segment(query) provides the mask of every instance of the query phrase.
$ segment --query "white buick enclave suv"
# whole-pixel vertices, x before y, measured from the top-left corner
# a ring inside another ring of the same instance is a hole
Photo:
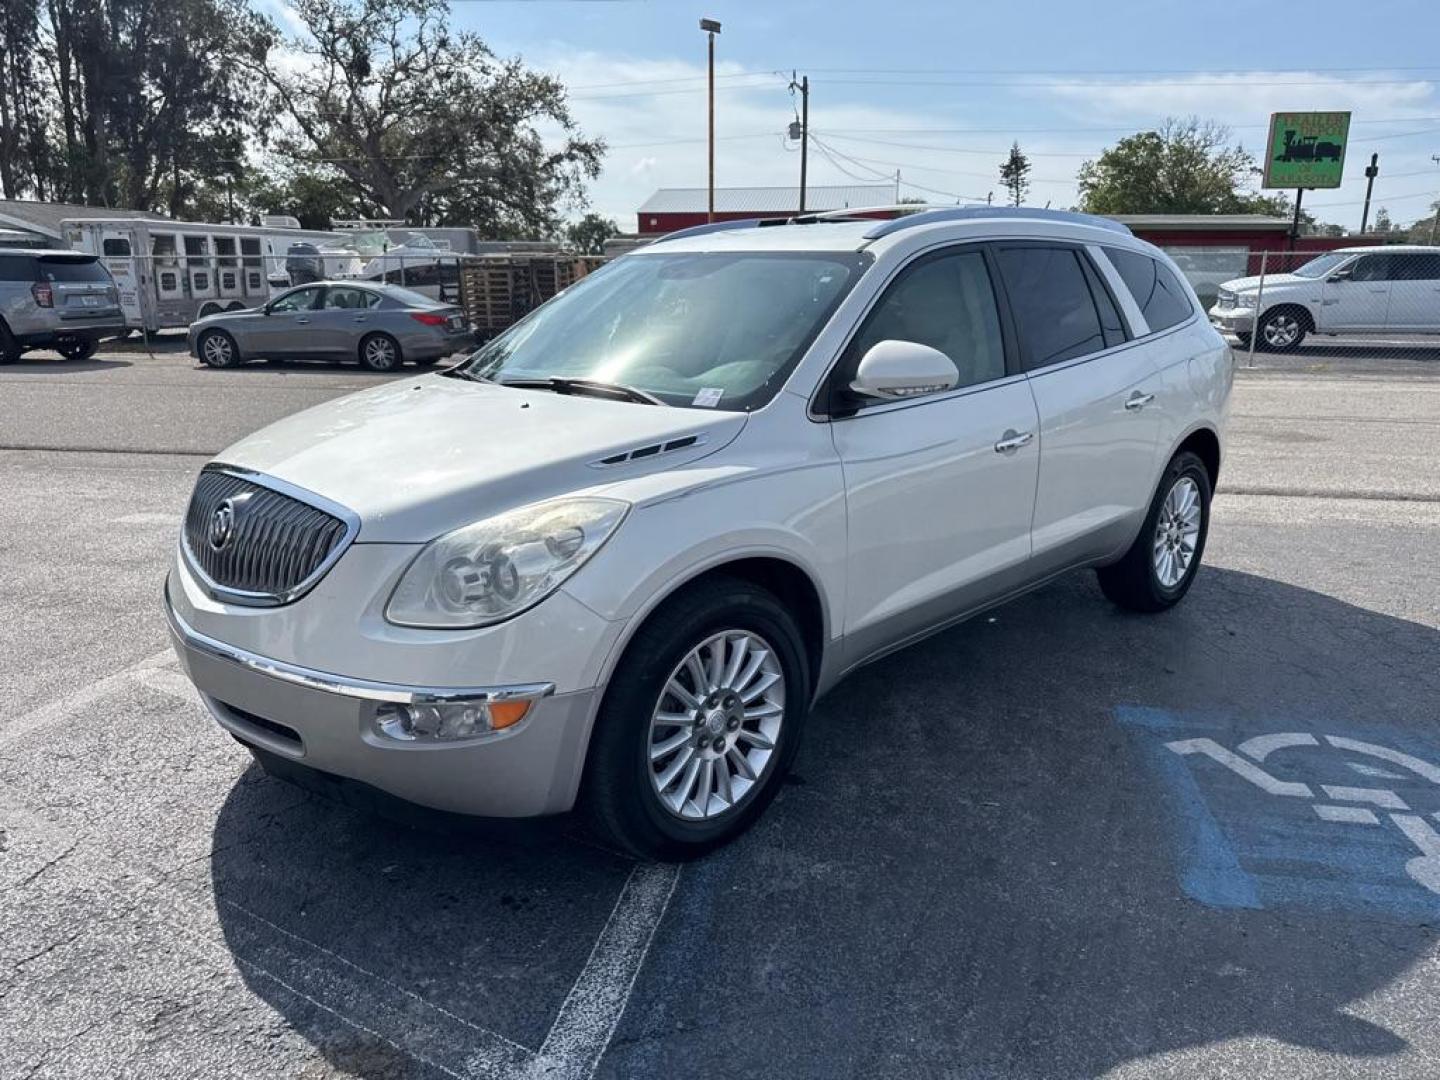
[[[582,807],[604,839],[645,857],[691,857],[735,835],[765,808],[795,754],[810,705],[854,668],[1077,567],[1096,567],[1106,596],[1124,607],[1153,613],[1178,602],[1193,582],[1204,548],[1232,377],[1231,353],[1166,255],[1110,221],[1059,212],[979,209],[927,211],[892,220],[803,218],[784,223],[728,223],[675,234],[607,265],[447,372],[398,381],[293,415],[234,445],[200,473],[165,592],[177,652],[216,720],[270,769],[464,814],[523,817]]]

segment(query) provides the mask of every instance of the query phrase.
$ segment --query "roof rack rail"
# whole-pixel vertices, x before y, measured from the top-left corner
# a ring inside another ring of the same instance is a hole
[[[1000,207],[978,206],[927,209],[902,217],[881,222],[874,228],[865,233],[865,239],[874,240],[908,228],[943,221],[966,220],[980,220],[1002,218],[1037,219],[1089,226],[1128,235],[1134,235],[1127,226],[1108,218],[1072,211],[1022,207]]]
[[[685,228],[665,234],[653,241],[652,245],[680,238],[695,236],[724,231],[757,227],[766,219],[755,218],[745,219],[712,222]]]

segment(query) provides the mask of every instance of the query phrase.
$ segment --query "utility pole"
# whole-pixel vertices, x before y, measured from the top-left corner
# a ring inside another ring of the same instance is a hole
[[[714,222],[715,157],[714,98],[714,76],[715,36],[721,32],[721,22],[703,17],[699,23],[700,29],[708,35],[708,189],[707,222]]]
[[[1378,172],[1378,153],[1372,153],[1370,164],[1364,171],[1367,181],[1367,187],[1362,216],[1361,234],[1365,233],[1367,228],[1374,182]]]
[[[798,84],[795,80],[795,73],[792,69],[792,79],[789,88],[792,93],[798,88],[801,92],[802,106],[800,125],[800,181],[798,213],[802,215],[805,213],[807,176],[808,130],[808,98],[809,92],[808,75],[802,78]]]
[[[1294,252],[1299,233],[1301,218],[1301,206],[1304,188],[1297,188],[1293,218],[1289,236],[1288,251]]]
[[[1436,241],[1437,224],[1440,224],[1440,198],[1437,198],[1436,205],[1432,207],[1432,221],[1430,233],[1430,244],[1434,245]],[[1440,166],[1440,156],[1432,155],[1432,161]]]

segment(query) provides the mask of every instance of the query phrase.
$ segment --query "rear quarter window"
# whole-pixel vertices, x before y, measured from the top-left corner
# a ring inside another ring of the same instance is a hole
[[[1107,248],[1105,253],[1118,272],[1142,313],[1151,332],[1158,332],[1174,326],[1188,319],[1195,312],[1188,289],[1167,266],[1147,256],[1119,249]]]
[[[19,281],[29,283],[36,281],[34,260],[30,257],[17,255],[0,255],[0,282],[12,282]]]

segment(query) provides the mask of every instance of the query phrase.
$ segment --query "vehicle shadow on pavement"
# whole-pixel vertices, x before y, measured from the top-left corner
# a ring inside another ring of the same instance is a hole
[[[1383,732],[1430,741],[1440,689],[1440,632],[1256,575],[1206,567],[1186,603],[1161,617],[1128,616],[1104,601],[1089,574],[1073,576],[855,674],[832,692],[812,715],[792,780],[753,832],[684,871],[598,1075],[822,1077],[894,1075],[1089,1077],[1129,1063],[1138,1076],[1216,1074],[1227,1070],[1204,1056],[1226,1040],[1271,1038],[1285,1047],[1231,1050],[1230,1072],[1260,1053],[1292,1073],[1311,1052],[1303,1071],[1333,1075],[1433,1036],[1424,1018],[1392,1021],[1369,999],[1432,953],[1439,918],[1384,918],[1295,906],[1216,907],[1187,896],[1181,798],[1150,765],[1142,742],[1116,718],[1124,707],[1229,718],[1235,740],[1271,731]],[[631,864],[557,834],[535,841],[438,835],[401,828],[306,795],[251,769],[232,791],[215,826],[212,885],[227,943],[248,986],[337,1067],[365,1076],[425,1076],[438,1048],[484,1041],[478,1027],[537,1048],[610,913]],[[1297,857],[1296,875],[1343,876],[1347,867],[1317,867]]]
[[[7,372],[22,374],[76,374],[109,371],[133,366],[131,361],[111,358],[102,358],[79,361],[72,361],[59,356],[25,354],[19,362],[0,366],[0,376]]]

